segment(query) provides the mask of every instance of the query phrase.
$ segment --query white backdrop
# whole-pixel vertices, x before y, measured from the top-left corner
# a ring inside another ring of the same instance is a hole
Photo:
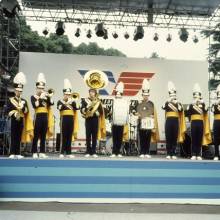
[[[192,91],[194,83],[198,82],[201,87],[205,102],[208,104],[208,65],[206,61],[186,61],[159,59],[148,59],[116,57],[79,55],[54,54],[44,53],[33,53],[21,52],[19,69],[25,73],[27,77],[27,84],[24,89],[24,97],[30,101],[30,96],[35,93],[35,83],[39,72],[43,72],[45,74],[47,82],[47,88],[55,88],[55,94],[54,98],[55,102],[62,97],[63,81],[64,78],[69,78],[72,84],[74,91],[79,92],[81,97],[84,97],[88,95],[88,89],[83,80],[83,79],[78,70],[91,70],[96,69],[104,71],[111,71],[116,82],[121,72],[142,72],[155,73],[150,80],[151,90],[151,95],[150,99],[154,102],[157,108],[161,139],[164,139],[164,112],[161,107],[168,97],[167,87],[167,83],[169,80],[173,81],[177,89],[178,99],[184,104],[189,104],[192,100]],[[80,117],[80,131],[78,137],[80,138],[84,138],[84,120]],[[114,87],[115,83],[110,82],[107,88],[106,88],[110,95]],[[59,120],[59,115],[55,104],[54,111],[57,123]],[[56,122],[56,132],[59,132],[59,126]]]

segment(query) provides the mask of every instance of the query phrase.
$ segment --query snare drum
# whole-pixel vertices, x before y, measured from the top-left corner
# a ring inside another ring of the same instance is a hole
[[[148,130],[154,129],[155,125],[154,127],[154,118],[148,117],[144,117],[146,118],[142,118],[140,122],[140,129],[146,130],[150,129]]]

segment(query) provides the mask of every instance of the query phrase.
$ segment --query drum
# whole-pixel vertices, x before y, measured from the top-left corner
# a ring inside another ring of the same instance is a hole
[[[144,117],[146,118],[142,118],[140,122],[140,129],[146,130],[151,129],[149,130],[154,129],[155,125],[154,127],[154,118],[148,117]]]
[[[116,125],[124,125],[128,123],[128,116],[129,108],[127,100],[126,100],[122,98],[120,99],[115,99],[113,105],[113,124]]]

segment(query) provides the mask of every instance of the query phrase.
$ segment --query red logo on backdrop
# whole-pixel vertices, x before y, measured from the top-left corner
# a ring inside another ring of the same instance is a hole
[[[122,82],[124,83],[124,95],[127,96],[133,96],[137,95],[137,94],[142,87],[143,80],[146,78],[150,80],[153,76],[155,73],[137,72],[122,72],[120,75],[116,84],[117,86],[117,83]],[[115,95],[115,87],[114,89],[111,95]]]

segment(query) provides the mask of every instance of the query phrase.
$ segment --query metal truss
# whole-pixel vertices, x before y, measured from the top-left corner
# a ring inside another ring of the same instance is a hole
[[[191,9],[182,7],[181,9],[179,6],[177,12],[175,9],[169,10],[163,10],[159,8],[148,9],[142,8],[144,9],[140,10],[140,5],[137,10],[134,8],[129,8],[117,9],[115,10],[109,6],[109,10],[103,10],[103,8],[94,7],[89,10],[84,8],[85,6],[77,4],[72,6],[72,8],[68,7],[62,7],[53,9],[49,4],[47,8],[47,1],[45,1],[43,6],[38,8],[38,9],[33,5],[35,1],[20,1],[19,2],[21,6],[21,16],[25,16],[26,20],[37,21],[42,21],[55,22],[62,21],[66,23],[85,24],[96,24],[102,22],[107,26],[123,27],[132,26],[142,25],[144,27],[167,28],[174,28],[178,29],[182,27],[195,30],[204,30],[211,29],[215,28],[218,23],[220,23],[220,6],[211,14],[208,9],[199,11],[195,9]]]

